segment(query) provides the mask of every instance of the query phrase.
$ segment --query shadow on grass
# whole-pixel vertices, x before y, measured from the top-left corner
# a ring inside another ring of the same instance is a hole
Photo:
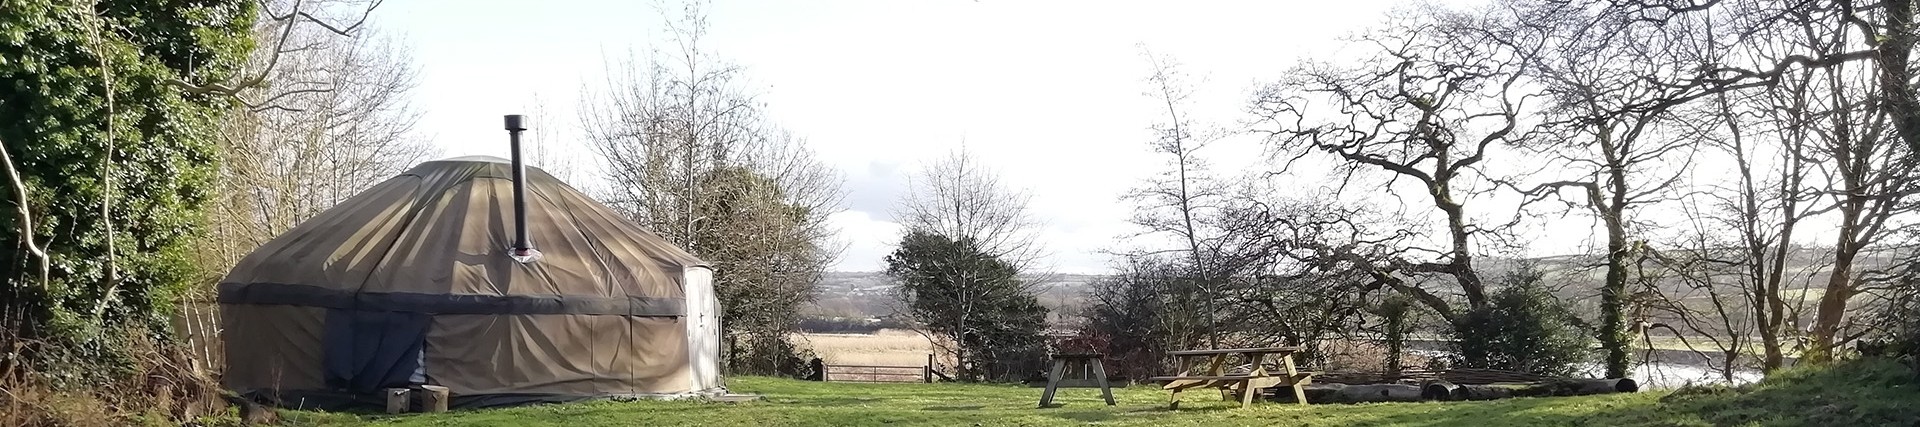
[[[1920,378],[1916,378],[1914,372],[1898,362],[1873,359],[1841,362],[1826,368],[1799,368],[1779,372],[1759,383],[1734,388],[1720,387],[1683,389],[1661,399],[1661,403],[1688,411],[1716,425],[1821,425],[1844,426],[1893,425],[1920,425],[1920,406],[1912,403],[1920,400]]]
[[[805,397],[803,398],[789,398],[774,400],[774,402],[781,403],[791,403],[822,407],[869,404],[882,402],[884,399],[876,397]]]
[[[1049,404],[1042,408],[1038,408],[1044,410],[1066,408],[1070,407],[1077,408],[1088,408],[1110,410],[1119,410],[1127,406],[1118,402],[1112,406],[1101,400],[1092,400],[1090,401],[1082,401],[1078,402],[1070,401],[1065,402],[1057,401]]]
[[[1234,403],[1230,405],[1221,404],[1219,405],[1212,405],[1196,404],[1188,402],[1183,404],[1180,408],[1176,409],[1169,408],[1167,404],[1161,404],[1133,409],[1125,411],[1130,413],[1153,414],[1205,413],[1240,409],[1239,403]]]
[[[972,386],[826,387],[766,381],[766,403],[710,404],[683,402],[592,403],[480,411],[456,415],[391,418],[375,414],[319,420],[316,425],[361,425],[372,424],[590,427],[620,425],[826,425],[839,426],[962,425],[1234,425],[1503,427],[1508,426],[1707,426],[1721,425],[1862,427],[1885,425],[1920,425],[1920,387],[1906,367],[1891,362],[1856,361],[1819,369],[1788,370],[1752,386],[1686,389],[1682,391],[1571,397],[1503,399],[1498,401],[1308,405],[1262,402],[1243,410],[1237,401],[1220,401],[1195,395],[1177,410],[1168,409],[1162,394],[1133,390],[1117,393],[1122,406],[1109,408],[1099,399],[1081,395],[1044,409],[1034,407],[1038,393],[1009,387]]]
[[[1077,411],[1061,411],[1044,413],[1045,415],[1068,420],[1085,423],[1109,421],[1116,419],[1114,411],[1090,410],[1079,410]]]

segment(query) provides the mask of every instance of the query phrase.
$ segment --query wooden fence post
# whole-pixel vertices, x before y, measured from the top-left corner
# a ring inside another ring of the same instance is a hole
[[[929,353],[927,363],[924,367],[923,374],[923,381],[926,383],[933,383],[933,377],[932,373],[934,362],[934,355]]]

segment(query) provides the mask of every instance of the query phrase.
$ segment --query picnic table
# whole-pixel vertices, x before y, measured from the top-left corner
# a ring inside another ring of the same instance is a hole
[[[1177,357],[1178,375],[1153,377],[1150,381],[1166,381],[1163,389],[1171,391],[1169,409],[1178,409],[1181,391],[1196,388],[1214,388],[1239,392],[1243,407],[1249,407],[1261,389],[1284,385],[1291,387],[1297,403],[1307,404],[1303,387],[1311,382],[1312,373],[1298,371],[1291,357],[1293,353],[1300,351],[1300,346],[1246,348],[1176,351],[1167,354]],[[1242,363],[1250,365],[1250,369],[1243,373],[1228,373],[1226,362],[1233,355],[1242,355]],[[1266,368],[1268,358],[1277,358],[1279,366],[1284,368],[1282,372],[1271,372]],[[1205,365],[1204,370],[1195,371],[1201,365]]]
[[[1070,353],[1068,354],[1050,354],[1051,368],[1047,377],[1048,381],[1039,403],[1039,408],[1046,408],[1051,405],[1058,388],[1100,388],[1107,406],[1115,406],[1116,402],[1112,394],[1103,365],[1105,355],[1100,353]]]

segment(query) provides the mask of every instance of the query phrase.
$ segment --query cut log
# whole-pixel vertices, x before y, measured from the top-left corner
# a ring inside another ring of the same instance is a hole
[[[1372,384],[1370,385],[1355,385],[1342,388],[1337,394],[1339,401],[1349,403],[1376,402],[1419,402],[1424,400],[1422,396],[1422,387],[1414,385],[1398,384]]]
[[[1328,384],[1313,384],[1303,386],[1303,392],[1308,402],[1313,403],[1333,403],[1337,400],[1336,395],[1344,388],[1349,386],[1343,384],[1332,383]],[[1270,388],[1273,397],[1272,401],[1282,403],[1298,403],[1289,386]]]
[[[407,412],[409,408],[411,390],[406,388],[386,388],[384,394],[387,414],[398,414]]]
[[[1558,379],[1542,382],[1541,386],[1550,389],[1549,394],[1555,396],[1571,396],[1631,392],[1638,392],[1637,382],[1631,379]]]
[[[1409,402],[1418,402],[1426,400],[1423,396],[1423,387],[1419,385],[1403,384],[1380,384],[1350,385],[1334,383],[1314,384],[1302,386],[1307,401],[1314,404],[1333,403]],[[1281,386],[1268,389],[1271,394],[1270,401],[1280,403],[1296,403],[1290,386]]]
[[[1435,400],[1446,401],[1461,400],[1465,396],[1460,393],[1461,386],[1442,380],[1428,380],[1422,387],[1422,398],[1428,400]]]
[[[1331,403],[1400,402],[1416,402],[1423,401],[1421,387],[1416,385],[1382,384],[1360,385],[1330,384],[1312,384],[1303,386],[1303,391],[1308,402],[1316,404]],[[1267,389],[1270,394],[1269,401],[1280,403],[1297,403],[1290,387],[1283,386]]]
[[[419,386],[422,396],[422,411],[431,413],[440,412],[446,412],[448,408],[450,396],[449,388],[442,386],[426,385]]]
[[[1638,391],[1637,383],[1630,379],[1557,379],[1531,383],[1500,383],[1481,385],[1460,385],[1454,396],[1459,400],[1487,400],[1514,397],[1539,397],[1572,396],[1628,392]]]
[[[1458,385],[1454,392],[1453,400],[1489,400],[1509,398],[1516,396],[1515,390],[1530,387],[1526,385],[1506,384],[1486,384],[1484,385]]]
[[[1316,383],[1303,387],[1308,401],[1314,403],[1414,402],[1434,400],[1449,401],[1502,399],[1516,397],[1570,396],[1638,391],[1637,383],[1630,379],[1559,379],[1534,382],[1518,382],[1483,384],[1458,384],[1444,380],[1434,379],[1415,384],[1370,384],[1352,385],[1333,383]],[[1285,387],[1270,388],[1272,402],[1292,403],[1294,399],[1290,390]]]

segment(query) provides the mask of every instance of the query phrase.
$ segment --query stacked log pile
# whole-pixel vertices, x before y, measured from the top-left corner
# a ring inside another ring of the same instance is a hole
[[[1585,379],[1551,378],[1514,372],[1483,370],[1454,370],[1450,371],[1410,371],[1397,375],[1350,373],[1331,373],[1315,376],[1313,384],[1303,387],[1309,403],[1354,403],[1488,400],[1518,397],[1577,396],[1582,395],[1638,392],[1638,385],[1633,379]],[[1290,389],[1280,387],[1267,390],[1272,401],[1291,403],[1294,399]]]

